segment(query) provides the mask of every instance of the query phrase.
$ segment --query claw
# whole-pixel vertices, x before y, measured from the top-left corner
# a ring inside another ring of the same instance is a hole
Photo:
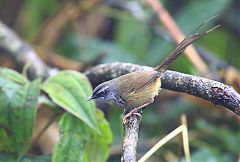
[[[128,118],[132,115],[134,115],[132,114],[139,116],[137,117],[141,117],[141,113],[138,112],[140,111],[145,107],[150,104],[148,103],[146,103],[138,107],[134,108],[123,117],[123,124],[126,124],[127,120],[127,118]]]
[[[141,117],[141,113],[140,113],[136,111],[140,111],[138,109],[134,109],[132,110],[124,116],[123,120],[123,124],[126,124],[127,120],[130,116],[135,115],[139,117]]]

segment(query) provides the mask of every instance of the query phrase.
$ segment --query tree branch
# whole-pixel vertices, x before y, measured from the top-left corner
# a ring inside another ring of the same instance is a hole
[[[34,78],[37,76],[39,77],[45,76],[45,77],[49,75],[53,72],[55,71],[55,70],[48,67],[38,56],[35,52],[31,45],[27,43],[22,40],[10,29],[3,23],[0,20],[0,48],[4,49],[5,50],[10,54],[11,58],[16,61],[17,65],[21,67],[22,68],[26,65],[30,65],[29,70],[28,68],[31,77]]]
[[[161,79],[162,84],[161,86],[162,88],[172,90],[178,92],[183,92],[207,100],[216,105],[221,105],[230,110],[237,115],[240,116],[240,95],[231,87],[217,81],[212,80],[187,74],[185,74],[178,72],[167,70],[163,75]],[[152,67],[142,66],[136,65],[128,63],[122,63],[116,62],[118,63],[113,63],[100,65],[93,68],[85,72],[94,87],[103,82],[117,77],[125,74],[131,72],[138,70],[150,70]]]
[[[240,117],[240,95],[231,87],[219,82],[204,78],[190,75],[168,70],[163,75],[161,79],[161,87],[167,89],[179,92],[183,92],[209,101],[217,105],[222,105],[236,114]],[[151,70],[151,67],[143,66],[136,65],[128,63],[121,63],[117,62],[115,63],[105,64],[97,66],[85,72],[94,87],[101,83],[125,74],[131,72],[138,70]],[[136,162],[137,155],[137,151],[138,134],[141,118],[133,114],[123,125],[124,129],[123,144],[123,151],[122,162]]]
[[[123,142],[123,153],[121,161],[124,162],[136,162],[137,160],[137,146],[139,130],[140,120],[141,122],[141,117],[137,115],[132,115],[130,116],[129,116],[128,120],[125,121],[127,122],[123,124],[124,129]]]

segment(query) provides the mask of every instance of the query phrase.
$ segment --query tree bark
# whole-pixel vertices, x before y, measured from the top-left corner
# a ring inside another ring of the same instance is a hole
[[[130,116],[129,117],[127,121],[126,119],[126,123],[123,124],[124,129],[123,140],[123,153],[121,161],[124,162],[136,162],[137,160],[137,145],[138,141],[139,127],[141,119],[141,117],[137,115],[132,115]]]
[[[231,111],[240,117],[240,95],[231,87],[217,81],[212,80],[200,77],[182,73],[174,71],[167,70],[163,75],[161,79],[161,88],[172,90],[178,92],[183,92],[207,100],[215,105],[219,105],[223,106]],[[135,65],[134,64],[117,62],[115,63],[105,64],[97,66],[85,72],[94,87],[101,83],[125,74],[131,72],[138,70],[151,70],[151,67]]]

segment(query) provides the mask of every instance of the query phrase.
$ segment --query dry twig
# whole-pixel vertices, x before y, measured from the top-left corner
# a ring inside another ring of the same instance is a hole
[[[157,15],[159,19],[166,28],[171,36],[176,42],[177,44],[181,42],[184,38],[185,37],[183,33],[182,33],[177,25],[174,20],[168,12],[162,5],[159,0],[144,0],[146,4],[148,4]],[[198,54],[193,45],[191,45],[186,49],[185,53],[186,53],[188,58],[191,62],[202,74],[206,75],[209,73],[208,70],[207,66],[205,63]]]
[[[184,115],[181,116],[181,121],[182,125],[181,125],[167,135],[159,141],[137,162],[144,162],[153,154],[166,143],[173,138],[179,134],[182,133],[183,145],[186,161],[186,162],[190,162],[191,161],[190,156],[189,141],[188,136],[187,123],[186,116]]]

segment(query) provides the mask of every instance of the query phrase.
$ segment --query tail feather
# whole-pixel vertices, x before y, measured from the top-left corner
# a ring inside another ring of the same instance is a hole
[[[217,28],[221,26],[219,25],[217,25],[206,31],[201,33],[197,31],[208,22],[216,17],[217,16],[214,16],[204,22],[199,26],[192,32],[188,35],[185,38],[182,42],[178,44],[178,45],[162,63],[153,69],[162,73],[166,71],[169,65],[190,45],[197,40],[211,32]]]

